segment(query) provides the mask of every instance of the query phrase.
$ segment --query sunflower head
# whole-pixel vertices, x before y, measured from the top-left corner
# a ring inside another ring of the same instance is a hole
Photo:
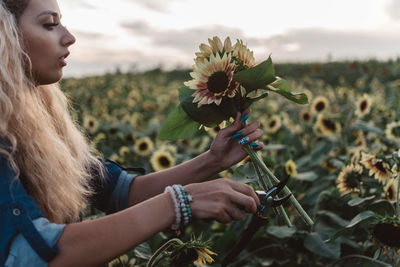
[[[315,125],[315,129],[318,135],[323,136],[335,136],[339,135],[341,131],[341,127],[339,123],[336,121],[323,115],[324,114],[320,114],[317,116],[317,120]]]
[[[300,115],[300,121],[302,121],[306,123],[310,123],[311,122],[313,117],[312,118],[312,114],[308,109],[304,109],[300,112],[299,117]]]
[[[151,157],[150,160],[151,165],[154,170],[154,171],[158,171],[162,170],[167,169],[175,165],[175,159],[168,151],[164,150],[160,150],[154,152]]]
[[[296,177],[298,173],[297,172],[297,166],[293,160],[288,160],[285,164],[285,170],[286,174],[290,176],[291,177]]]
[[[146,156],[150,155],[150,154],[153,149],[154,145],[150,138],[148,137],[143,137],[139,139],[138,139],[135,144],[135,151],[138,155],[142,156]]]
[[[396,122],[392,122],[386,125],[385,132],[386,137],[389,139],[395,140],[396,141],[400,141],[400,122],[398,121]]]
[[[367,94],[363,94],[363,95],[356,103],[356,108],[355,113],[358,117],[362,117],[370,112],[372,103],[372,98]]]
[[[204,59],[204,61],[199,61],[193,66],[193,70],[190,74],[193,79],[184,83],[186,86],[195,91],[192,95],[194,98],[192,103],[198,103],[198,107],[202,106],[202,105],[215,103],[216,105],[220,105],[223,97],[227,96],[231,98],[235,96],[239,85],[240,84],[233,80],[233,74],[236,67],[235,63],[231,63],[231,53],[224,53],[221,57],[220,54],[212,54],[209,59]]]
[[[325,111],[329,108],[329,102],[327,98],[323,96],[318,96],[313,100],[312,104],[312,108],[313,112],[317,114],[321,113]]]
[[[264,126],[267,133],[271,133],[272,134],[276,133],[280,129],[282,125],[282,121],[280,117],[281,116],[276,115],[272,115],[266,122]]]
[[[373,225],[372,230],[372,235],[375,240],[384,245],[391,247],[400,248],[400,219],[395,215],[391,217],[385,216],[386,217],[378,216],[378,221]]]
[[[350,193],[359,193],[362,183],[362,175],[363,167],[358,164],[351,164],[346,166],[345,166],[339,174],[337,178],[337,187],[342,196],[343,195]]]
[[[363,164],[365,168],[369,170],[369,174],[370,176],[374,176],[376,180],[380,181],[381,183],[385,185],[389,180],[392,176],[392,174],[389,163],[387,163],[384,159],[378,158],[374,155],[362,152],[361,154],[361,158],[360,163]]]
[[[383,195],[387,200],[392,201],[396,201],[397,192],[398,188],[398,180],[396,179],[390,179],[388,183],[385,185]]]
[[[234,60],[236,60],[239,66],[239,70],[253,67],[255,64],[255,60],[253,52],[245,45],[244,45],[242,40],[237,40],[237,43],[234,45],[233,50],[233,56]]]
[[[83,120],[84,127],[88,132],[92,134],[95,133],[98,128],[99,124],[97,120],[92,116],[86,115]]]

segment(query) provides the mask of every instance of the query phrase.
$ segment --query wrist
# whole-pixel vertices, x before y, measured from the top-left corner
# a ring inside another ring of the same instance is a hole
[[[213,173],[218,173],[230,167],[231,166],[226,166],[226,165],[222,159],[216,155],[210,150],[207,151],[203,153],[205,165],[204,167],[210,170],[212,170]]]

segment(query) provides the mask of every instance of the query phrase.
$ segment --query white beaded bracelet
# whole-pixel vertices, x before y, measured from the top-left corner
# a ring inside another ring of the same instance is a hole
[[[177,230],[180,228],[181,220],[181,215],[180,206],[177,200],[176,196],[175,191],[171,186],[167,186],[164,192],[168,192],[170,194],[174,204],[175,214],[176,218],[174,223],[171,225],[171,229],[173,230]]]

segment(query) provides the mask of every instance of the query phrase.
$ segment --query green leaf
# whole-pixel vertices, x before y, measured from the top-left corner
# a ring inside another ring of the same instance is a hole
[[[218,126],[222,121],[227,120],[231,117],[235,117],[238,107],[236,102],[237,98],[223,98],[223,99],[219,106],[214,103],[205,105],[198,107],[198,104],[193,102],[194,97],[192,96],[193,90],[187,87],[183,87],[179,89],[179,97],[180,103],[183,109],[192,120],[211,128]]]
[[[304,246],[310,251],[320,256],[333,259],[339,259],[340,255],[340,242],[324,242],[319,234],[315,232],[312,233],[311,233],[305,238],[304,242]]]
[[[152,255],[152,251],[149,244],[146,242],[141,244],[134,249],[134,253],[136,257],[146,260],[148,260],[150,259]]]
[[[271,87],[273,86],[268,86],[268,90],[279,94],[292,101],[298,104],[308,104],[308,98],[306,94],[304,93],[293,93],[288,86],[287,82],[285,80],[281,79],[280,81],[279,79],[279,85],[277,86]]]
[[[348,225],[340,230],[332,236],[329,240],[332,241],[336,239],[345,231],[350,229],[363,222],[372,218],[376,218],[376,214],[372,211],[368,210],[360,213],[353,218]]]
[[[247,164],[239,166],[234,170],[233,174],[231,179],[242,183],[247,183],[256,182],[258,179],[257,175],[252,164],[248,163]]]
[[[318,211],[317,214],[320,215],[328,217],[330,220],[331,221],[342,227],[344,227],[349,224],[349,221],[346,220],[337,215],[336,213],[325,210],[320,210],[322,211]]]
[[[269,226],[267,229],[267,233],[277,238],[281,239],[288,238],[292,237],[295,232],[296,234],[296,229],[295,227],[281,226]]]
[[[168,117],[161,129],[157,137],[162,140],[174,140],[183,139],[191,136],[198,131],[200,124],[192,120],[185,112],[180,105],[168,116]]]
[[[349,200],[347,204],[350,206],[357,206],[365,202],[366,201],[370,200],[376,197],[374,196],[376,195],[374,195],[364,198],[357,198],[359,197]]]
[[[388,267],[392,266],[391,264],[380,261],[376,259],[372,258],[362,255],[348,255],[333,263],[332,267],[353,266],[374,267]]]
[[[275,73],[271,57],[268,58],[268,59],[253,67],[248,69],[243,70],[233,75],[233,79],[241,84],[245,88],[248,93],[254,90],[264,88],[269,84],[275,81]]]
[[[383,135],[384,134],[383,130],[371,123],[369,123],[362,121],[356,121],[352,127],[354,130],[358,130],[375,133],[379,135]]]
[[[394,215],[395,211],[393,205],[388,201],[384,199],[380,199],[371,203],[366,209],[367,209],[374,212],[379,215],[384,216],[390,216]]]

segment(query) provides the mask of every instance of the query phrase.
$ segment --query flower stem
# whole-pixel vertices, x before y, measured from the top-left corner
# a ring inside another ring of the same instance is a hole
[[[250,156],[261,169],[267,177],[271,178],[275,183],[279,183],[280,182],[268,168],[260,157],[249,145],[244,145],[243,148]],[[289,200],[299,213],[305,222],[309,225],[313,225],[313,221],[305,211],[301,205],[293,195],[290,190],[286,185],[283,190],[285,194],[291,194]]]
[[[267,175],[265,180],[264,182],[264,177],[260,171],[259,167],[255,161],[253,160],[252,159],[252,163],[257,174],[259,179],[258,180],[262,188],[266,191],[270,188],[273,187],[273,184],[269,177]],[[292,227],[292,224],[284,208],[281,205],[276,208],[279,216],[280,214],[283,218],[283,219],[288,227]],[[248,146],[245,146],[250,149],[252,149]]]
[[[146,266],[147,267],[151,267],[156,265],[154,264],[160,261],[156,258],[162,253],[166,251],[169,247],[175,243],[182,245],[183,243],[180,239],[176,238],[172,238],[174,239],[171,239],[165,243],[159,248],[156,251],[152,256]]]

